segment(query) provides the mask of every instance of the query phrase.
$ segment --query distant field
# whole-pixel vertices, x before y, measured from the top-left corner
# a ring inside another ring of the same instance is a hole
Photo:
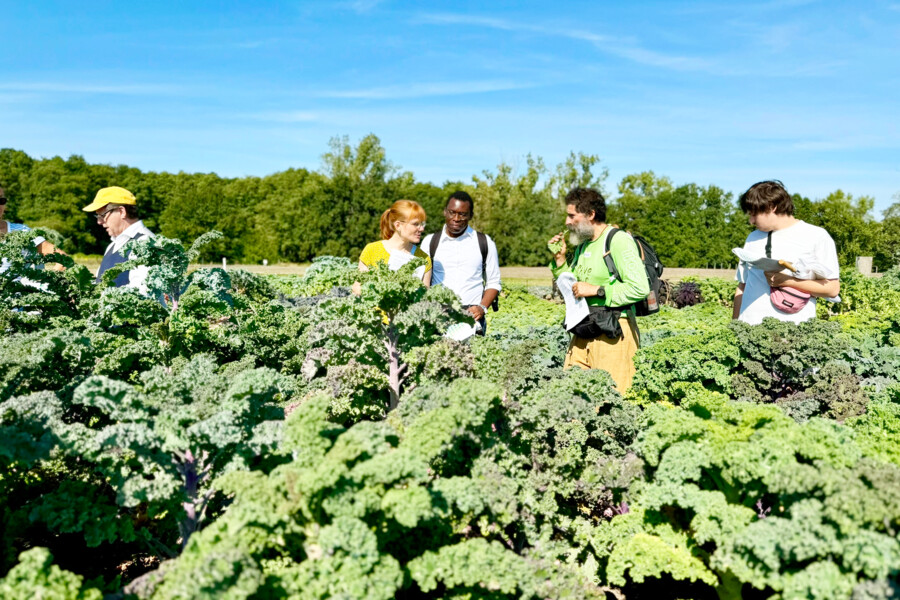
[[[524,285],[551,285],[552,279],[549,269],[545,267],[531,267],[510,266],[501,268],[502,280],[512,283]],[[303,275],[309,264],[284,263],[264,266],[257,264],[244,265],[238,264],[229,264],[228,268],[243,269],[250,272],[269,275]],[[692,269],[670,268],[664,271],[663,278],[670,281],[678,281],[687,276],[710,277],[726,279],[734,279],[735,269]],[[79,260],[78,262],[95,271],[99,265],[99,260]],[[222,266],[220,263],[197,265],[197,268]]]

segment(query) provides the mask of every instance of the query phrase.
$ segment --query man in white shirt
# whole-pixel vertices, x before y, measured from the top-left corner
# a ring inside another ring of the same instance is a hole
[[[481,327],[480,334],[484,335],[486,324],[485,316],[488,306],[495,302],[502,288],[496,245],[490,237],[471,228],[469,222],[474,212],[474,201],[466,191],[457,191],[449,196],[444,211],[445,225],[440,233],[427,235],[420,245],[433,259],[432,285],[442,284],[456,293],[464,307]]]
[[[816,279],[796,279],[788,269],[777,272],[767,272],[743,263],[739,265],[736,277],[739,284],[734,297],[733,318],[752,324],[759,324],[766,316],[797,323],[816,318],[816,298],[835,298],[840,293],[839,266],[835,243],[826,230],[793,217],[794,209],[791,197],[779,181],[764,181],[753,185],[739,199],[740,207],[757,230],[750,233],[744,245],[745,252],[757,256],[765,256],[795,264],[816,265],[825,277]],[[789,313],[778,309],[772,301],[771,288],[795,288],[810,295],[811,299],[798,312]]]
[[[135,195],[123,188],[114,186],[100,189],[92,203],[82,209],[87,212],[93,212],[97,220],[104,228],[113,240],[106,250],[96,276],[96,283],[99,283],[104,273],[115,265],[125,262],[129,258],[121,253],[122,248],[128,241],[155,237],[137,216]],[[145,266],[141,266],[119,274],[115,280],[116,287],[132,287],[145,294],[147,293],[145,283],[149,268]]]

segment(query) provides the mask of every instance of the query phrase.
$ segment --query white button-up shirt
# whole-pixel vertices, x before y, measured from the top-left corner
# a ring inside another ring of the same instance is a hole
[[[488,250],[485,267],[487,286],[482,283],[482,258],[476,231],[469,226],[460,237],[454,238],[446,234],[446,225],[440,233],[441,238],[433,260],[432,285],[442,284],[456,293],[463,305],[480,305],[485,288],[501,291],[501,283],[498,254],[494,241],[487,235]],[[421,249],[430,254],[431,240],[434,234],[430,234],[421,242]]]

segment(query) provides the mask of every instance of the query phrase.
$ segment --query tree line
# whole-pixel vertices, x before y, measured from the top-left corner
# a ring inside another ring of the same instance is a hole
[[[226,256],[231,262],[306,262],[319,255],[347,256],[356,261],[363,247],[377,237],[380,214],[395,200],[403,198],[419,201],[429,216],[429,232],[438,230],[443,224],[442,209],[447,195],[460,188],[468,191],[477,201],[473,226],[490,234],[497,243],[501,264],[535,266],[547,264],[546,240],[563,229],[565,193],[577,185],[600,188],[609,201],[608,221],[645,236],[655,246],[664,264],[670,267],[734,266],[736,260],[730,249],[741,245],[751,229],[733,194],[713,185],[676,185],[668,178],[649,171],[625,176],[611,195],[605,188],[608,173],[596,155],[573,152],[553,170],[539,157],[528,155],[521,165],[502,164],[473,176],[469,182],[449,181],[440,186],[418,180],[389,161],[379,138],[370,134],[353,146],[347,137],[332,138],[319,170],[291,169],[263,177],[225,178],[212,173],[145,172],[125,165],[90,164],[80,156],[35,159],[16,149],[0,149],[0,183],[9,199],[6,219],[55,230],[63,237],[62,248],[69,253],[102,254],[109,239],[92,217],[81,210],[102,186],[119,185],[135,193],[142,217],[151,230],[189,243],[210,229],[222,231],[224,236],[206,247],[201,260],[216,261]],[[826,228],[836,241],[841,264],[853,264],[857,255],[873,256],[880,271],[900,260],[900,196],[878,222],[873,215],[874,199],[838,191],[816,201],[795,193],[796,217]]]

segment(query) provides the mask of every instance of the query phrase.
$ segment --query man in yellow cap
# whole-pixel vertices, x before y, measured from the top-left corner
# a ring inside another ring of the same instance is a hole
[[[114,186],[100,189],[91,204],[83,208],[84,211],[95,213],[95,217],[111,237],[112,241],[106,249],[95,281],[99,283],[103,274],[115,265],[125,262],[128,258],[120,251],[128,241],[155,237],[137,216],[136,199],[134,195],[124,188]],[[116,287],[133,287],[146,294],[145,281],[150,268],[142,266],[122,273],[115,280]]]

